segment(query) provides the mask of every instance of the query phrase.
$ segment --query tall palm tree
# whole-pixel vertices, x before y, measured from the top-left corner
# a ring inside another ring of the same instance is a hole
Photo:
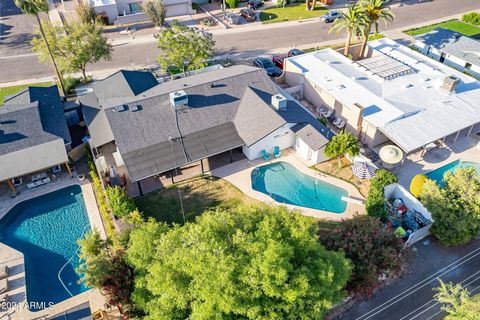
[[[341,17],[336,19],[333,24],[328,33],[334,32],[339,33],[344,30],[346,31],[347,35],[345,43],[344,54],[346,56],[348,56],[349,50],[351,44],[352,36],[357,35],[362,33],[367,23],[366,15],[362,7],[358,6],[355,2],[347,6],[347,11],[342,13]]]
[[[33,15],[36,17],[40,32],[45,43],[50,56],[59,82],[61,87],[61,94],[65,94],[65,91],[62,78],[51,50],[45,34],[43,28],[39,14],[41,12],[48,12],[48,4],[46,0],[15,0],[15,5],[24,13],[28,15]]]
[[[378,33],[378,28],[379,20],[383,20],[385,24],[392,22],[395,16],[391,9],[387,5],[390,0],[361,0],[360,4],[364,9],[366,15],[367,21],[363,34],[363,40],[359,56],[360,58],[364,56],[366,47],[368,40],[369,35],[371,31],[373,25],[375,25],[375,32]]]

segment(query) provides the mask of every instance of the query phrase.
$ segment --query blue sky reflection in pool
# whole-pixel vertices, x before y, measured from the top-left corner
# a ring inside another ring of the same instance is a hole
[[[87,290],[85,286],[78,283],[80,278],[75,272],[75,268],[79,265],[77,240],[83,237],[84,233],[91,229],[80,186],[75,185],[17,204],[0,222],[0,241],[24,254],[27,292],[27,301],[32,311],[46,307],[51,303],[55,304],[71,297],[70,293],[76,295]],[[60,277],[68,291],[64,287],[58,277],[61,268]]]
[[[437,182],[440,186],[444,186],[443,178],[446,172],[454,172],[458,169],[463,168],[476,168],[478,174],[480,174],[480,163],[473,162],[469,161],[457,160],[436,169],[427,173],[426,174],[427,177]]]
[[[270,164],[261,166],[253,170],[251,175],[252,187],[255,190],[266,194],[278,202],[337,213],[343,213],[346,209],[347,203],[340,198],[343,196],[348,196],[348,192],[344,189],[302,173],[296,169],[293,165],[285,162],[277,162]]]

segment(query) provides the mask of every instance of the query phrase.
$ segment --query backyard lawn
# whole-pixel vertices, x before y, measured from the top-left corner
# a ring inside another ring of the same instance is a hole
[[[355,186],[364,197],[368,196],[368,191],[370,187],[370,180],[362,180],[355,176],[352,171],[351,164],[346,158],[341,158],[341,167],[339,167],[338,159],[334,159],[315,165],[313,168],[319,171],[351,183]]]
[[[254,204],[259,202],[244,195],[241,191],[225,180],[207,176],[200,176],[157,191],[135,199],[135,202],[140,211],[147,217],[153,217],[159,221],[163,221],[169,223],[183,223],[179,198],[178,189],[180,188],[182,195],[184,209],[186,217],[186,221],[191,221],[206,210],[217,207],[230,208],[242,204]]]
[[[29,86],[41,86],[45,87],[53,85],[52,84],[52,82],[44,82],[42,83],[37,83],[22,85],[3,87],[0,88],[0,105],[3,105],[5,97],[19,92]]]
[[[313,18],[317,18],[325,14],[328,10],[321,7],[317,7],[311,11],[305,11],[305,3],[297,4],[283,8],[272,7],[261,11],[260,15],[260,19],[263,24],[274,23],[288,21],[293,21],[309,19]]]
[[[463,22],[459,20],[453,19],[455,20],[451,20],[431,25],[418,28],[406,30],[403,32],[411,36],[415,36],[429,32],[439,27],[451,30],[462,34],[468,36],[472,36],[480,33],[480,27],[474,26]]]

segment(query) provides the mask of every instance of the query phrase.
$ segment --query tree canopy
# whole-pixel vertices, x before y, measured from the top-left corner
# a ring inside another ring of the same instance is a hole
[[[377,217],[383,220],[387,219],[387,215],[384,206],[384,186],[397,182],[397,177],[392,173],[385,169],[381,169],[376,171],[376,175],[371,180],[370,187],[367,198],[366,202],[366,206],[367,214],[371,216]]]
[[[183,226],[176,226],[167,232],[162,224],[151,221],[140,229],[132,231],[129,246],[126,252],[128,262],[143,276],[135,280],[135,290],[132,297],[147,315],[147,319],[232,319],[236,318],[253,319],[318,319],[342,297],[342,289],[350,276],[350,264],[342,254],[328,251],[317,240],[317,228],[311,219],[281,208],[263,206],[259,207],[239,207],[228,211],[219,209],[205,213],[194,223],[188,223]]]
[[[440,286],[437,290],[437,294],[434,296],[436,301],[442,304],[442,310],[448,314],[443,320],[478,320],[480,313],[480,294],[474,295],[474,296],[459,284],[455,285],[451,284],[452,283],[446,284],[440,280]]]
[[[421,197],[422,202],[431,213],[434,221],[435,221],[431,228],[432,233],[443,243],[447,245],[460,245],[468,242],[477,235],[480,227],[480,177],[474,168],[457,169],[454,173],[447,172],[444,177],[444,187],[441,187],[432,180],[427,180],[424,185],[422,190]]]
[[[340,224],[336,223],[332,226],[325,228],[320,227],[319,237],[320,241],[327,249],[337,251],[343,251],[353,264],[353,269],[352,274],[348,282],[347,289],[351,292],[358,295],[363,296],[372,294],[380,282],[379,277],[383,274],[391,276],[398,272],[403,262],[404,245],[402,240],[396,237],[391,229],[385,228],[385,226],[378,218],[357,215],[350,219],[343,220]]]
[[[101,60],[110,60],[112,49],[106,38],[102,34],[102,28],[96,24],[77,22],[72,22],[65,25],[65,28],[53,26],[51,23],[45,23],[43,27],[51,52],[57,63],[61,73],[81,71],[84,81],[86,81],[86,66],[90,63],[95,63]],[[50,62],[50,57],[46,43],[35,37],[32,41],[33,50],[39,54],[39,60],[42,62]]]
[[[343,131],[332,138],[332,139],[327,145],[324,152],[327,157],[334,158],[339,158],[347,154],[352,157],[359,155],[360,149],[358,141],[356,137],[351,133],[347,131]],[[339,166],[341,163],[339,161]]]
[[[346,56],[348,55],[351,42],[353,36],[359,35],[363,33],[365,28],[367,24],[367,17],[364,8],[356,3],[352,3],[347,6],[347,11],[341,13],[341,17],[337,18],[328,32],[336,32],[337,34],[344,30],[346,31],[347,35],[345,42],[344,55]]]
[[[383,20],[386,25],[388,22],[392,22],[395,16],[392,10],[388,6],[389,0],[360,0],[359,4],[360,4],[363,9],[365,13],[366,18],[366,22],[362,33],[363,35],[363,39],[361,49],[359,55],[361,59],[364,56],[366,47],[372,27],[375,26],[375,33],[378,33],[379,29],[379,20]]]
[[[150,0],[142,2],[141,6],[142,10],[150,20],[155,26],[159,27],[163,26],[165,21],[166,15],[166,7],[163,1],[164,0]]]
[[[215,43],[211,34],[202,30],[190,28],[186,26],[174,22],[171,27],[162,29],[158,35],[158,47],[162,50],[162,54],[157,58],[158,62],[162,68],[167,69],[173,67],[177,68],[186,76],[188,71],[198,69],[207,66],[208,59],[212,56]]]

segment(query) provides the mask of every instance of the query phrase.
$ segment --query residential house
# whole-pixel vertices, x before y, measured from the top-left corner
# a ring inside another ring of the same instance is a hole
[[[450,137],[455,142],[460,134],[467,135],[480,130],[480,82],[396,42],[386,38],[368,42],[368,58],[355,62],[330,48],[286,59],[285,64],[285,81],[289,86],[298,88],[304,98],[317,107],[328,108],[333,111],[333,117],[347,121],[346,129],[360,137],[361,142],[373,148],[388,143],[396,144],[407,154],[421,150],[430,144]]]
[[[261,69],[239,65],[158,84],[150,72],[121,71],[94,85],[93,92],[79,98],[91,137],[90,142],[98,166],[105,174],[114,167],[115,171],[125,175],[127,186],[131,187],[130,194],[140,193],[148,189],[147,183],[164,175],[172,178],[187,167],[197,166],[197,174],[242,158],[255,159],[260,158],[263,152],[271,153],[275,145],[282,149],[294,147],[302,158],[312,164],[324,161],[323,149],[333,134],[312,115],[284,92]]]
[[[0,181],[6,181],[15,193],[15,186],[30,181],[22,181],[25,176],[48,170],[60,170],[62,165],[68,162],[67,150],[70,148],[71,140],[67,124],[63,112],[63,107],[57,86],[49,87],[29,87],[19,93],[5,99],[5,104],[0,109]]]
[[[85,0],[93,7],[98,14],[103,13],[108,17],[109,23],[122,24],[147,21],[148,19],[141,9],[141,3],[147,0]],[[189,15],[194,13],[191,0],[163,0],[166,7],[166,17],[172,17],[176,16]]]
[[[438,28],[432,31],[415,37],[415,47],[419,49],[421,53],[449,66],[480,79],[480,41],[461,34],[448,29]]]

